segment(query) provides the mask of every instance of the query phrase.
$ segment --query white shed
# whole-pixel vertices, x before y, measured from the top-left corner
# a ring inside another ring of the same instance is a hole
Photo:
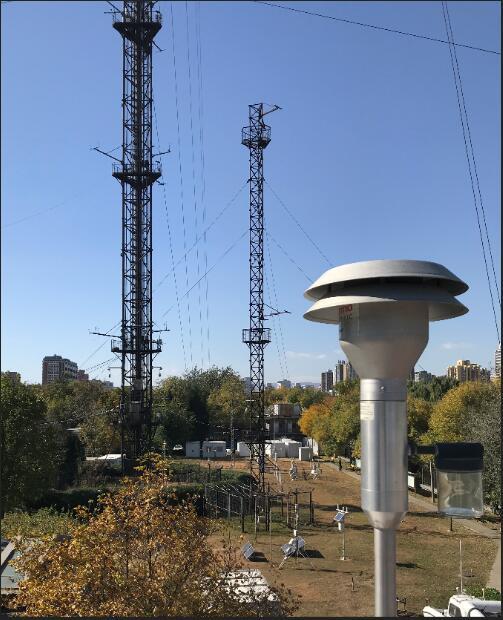
[[[286,443],[285,442],[286,450],[286,456],[289,458],[298,458],[299,454],[299,449],[303,445],[299,442],[291,440]]]
[[[280,441],[272,441],[267,443],[266,442],[266,446],[265,450],[267,455],[273,458],[276,453],[277,458],[286,458],[286,444]]]
[[[298,453],[298,457],[300,461],[309,461],[311,460],[313,455],[311,447],[299,447]]]
[[[248,445],[244,442],[238,442],[237,445],[237,454],[241,457],[249,457],[250,455],[250,450]]]
[[[199,441],[187,441],[185,445],[185,456],[189,458],[200,458],[200,455],[201,445]]]
[[[202,446],[202,458],[224,458],[226,455],[226,441],[203,441]]]

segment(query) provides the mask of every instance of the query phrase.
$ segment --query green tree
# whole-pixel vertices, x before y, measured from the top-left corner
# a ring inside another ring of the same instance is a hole
[[[246,428],[248,424],[248,417],[246,409],[246,401],[249,396],[245,393],[245,389],[242,381],[240,377],[236,375],[228,375],[221,383],[218,387],[210,392],[208,399],[208,405],[210,413],[210,424],[214,427],[223,427],[229,430],[231,423],[231,417],[234,428]]]
[[[40,387],[40,394],[47,406],[47,413],[49,421],[59,424],[63,428],[79,427],[91,413],[118,406],[120,398],[120,392],[118,388],[112,390],[106,389],[100,381],[59,381]]]
[[[163,441],[166,445],[169,451],[177,444],[184,445],[186,441],[194,439],[195,418],[194,414],[188,410],[189,402],[189,386],[179,377],[170,377],[162,382],[155,390],[154,397],[154,415],[157,422],[157,428],[153,443],[157,449],[161,448]]]
[[[36,499],[55,483],[59,463],[62,458],[54,427],[48,423],[46,415],[46,405],[29,386],[7,380],[2,376],[0,380],[0,396],[1,412],[0,437],[2,464],[1,471],[1,512],[25,506],[26,501]]]
[[[408,383],[408,389],[409,395],[431,402],[435,402],[441,399],[449,390],[458,385],[458,381],[444,376],[434,376],[430,382],[421,381]]]
[[[355,444],[360,432],[360,398],[359,381],[346,381],[337,384],[337,394],[333,402],[332,409],[331,428],[333,436],[333,440],[336,445],[337,453],[352,454]]]
[[[301,431],[317,440],[325,454],[352,454],[354,448],[360,432],[359,401],[359,381],[348,381],[337,384],[337,395],[333,397],[323,396],[323,400],[314,403],[303,412],[300,422]]]
[[[171,377],[162,382],[161,386],[155,390],[154,399],[155,404],[159,388],[165,392],[164,402],[172,401],[176,404],[178,415],[182,416],[185,411],[193,417],[194,422],[192,439],[205,440],[210,432],[210,408],[208,401],[210,394],[219,389],[228,377],[239,377],[230,367],[220,368],[214,366],[207,370],[201,370],[196,367],[186,373],[181,377]]]
[[[87,456],[100,456],[112,453],[120,453],[121,448],[121,444],[119,420],[119,408],[115,407],[111,409],[92,409],[81,424],[80,429],[80,437],[84,445]]]
[[[414,441],[416,443],[420,443],[423,437],[428,432],[430,419],[432,414],[433,407],[432,403],[427,400],[409,395],[407,401],[408,436],[410,440]]]

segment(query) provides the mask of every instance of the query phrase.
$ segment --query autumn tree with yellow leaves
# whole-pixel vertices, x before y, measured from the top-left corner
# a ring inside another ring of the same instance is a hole
[[[204,518],[198,516],[191,502],[176,503],[166,486],[168,478],[165,461],[152,458],[149,465],[142,468],[141,475],[123,480],[117,492],[101,497],[99,509],[92,513],[84,508],[77,509],[77,519],[67,536],[35,541],[27,540],[21,545],[22,553],[16,567],[28,577],[21,583],[17,604],[24,607],[28,616],[253,616],[290,615],[296,607],[285,587],[271,588],[277,598],[273,603],[267,594],[250,592],[250,600],[245,606],[226,578],[233,571],[239,568],[235,553],[229,543],[216,550],[209,542],[209,537],[214,531],[214,525]]]
[[[501,381],[497,380],[493,382],[466,382],[450,390],[434,405],[425,439],[431,442],[456,442],[460,441],[479,442],[484,446],[484,469],[483,478],[485,502],[495,509],[501,505]]]

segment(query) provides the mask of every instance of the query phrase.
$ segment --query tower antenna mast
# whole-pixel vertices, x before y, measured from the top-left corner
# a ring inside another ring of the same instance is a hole
[[[152,49],[154,38],[162,26],[160,11],[154,10],[156,0],[124,0],[122,10],[113,11],[113,26],[123,38],[123,132],[122,159],[113,166],[113,175],[122,185],[122,313],[120,338],[112,340],[111,349],[121,360],[121,401],[120,406],[122,457],[123,473],[125,468],[124,457],[131,463],[150,448],[152,437],[152,358],[161,351],[162,339],[153,339],[152,300],[152,186],[161,176],[160,163],[153,162],[152,147]]]
[[[263,170],[263,151],[270,142],[271,128],[264,123],[263,116],[281,108],[274,106],[268,111],[264,111],[264,103],[249,105],[249,126],[242,128],[242,144],[249,149],[249,157],[250,175],[249,179],[250,193],[250,255],[249,262],[250,268],[249,329],[243,329],[242,340],[249,348],[250,372],[250,395],[248,412],[250,417],[250,433],[248,441],[251,455],[250,460],[252,471],[258,483],[258,492],[265,493],[265,444],[266,434],[265,411],[264,360],[264,348],[271,340],[270,329],[264,327],[264,238],[263,187],[264,183]]]

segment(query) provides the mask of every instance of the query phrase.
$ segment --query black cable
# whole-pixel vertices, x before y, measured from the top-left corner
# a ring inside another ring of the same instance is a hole
[[[186,258],[187,254],[186,231],[185,219],[184,202],[183,180],[181,151],[180,122],[178,86],[176,63],[175,36],[173,6],[173,2],[170,2],[172,34],[172,46],[175,89],[175,101],[176,107],[177,129],[178,158],[179,164],[180,188],[181,207],[183,230],[183,240],[184,248],[186,285],[188,288],[188,267]],[[189,337],[191,365],[193,365],[192,342],[192,337],[191,320],[189,299],[187,297],[187,313]]]
[[[265,178],[264,181],[267,185],[275,197],[296,224],[306,237],[319,253],[322,257],[329,265],[329,266],[333,266],[333,262],[327,257],[316,243],[309,235],[286,205],[277,194]]]
[[[268,231],[264,231],[267,236],[271,238],[271,239],[282,252],[303,275],[310,283],[314,281],[309,275],[307,275],[305,271],[299,266],[276,240]]]
[[[501,298],[496,274],[494,265],[494,261],[492,251],[487,225],[477,168],[469,121],[465,100],[459,64],[457,56],[457,52],[455,48],[453,48],[453,52],[456,68],[465,118],[468,138],[470,147],[471,155],[480,204],[486,236],[487,245],[489,250],[490,259],[498,301],[501,308]],[[451,42],[454,38],[450,16],[447,2],[445,2],[445,9]]]
[[[85,373],[95,372],[107,364],[108,364],[116,359],[117,358],[113,357],[106,360],[95,365],[85,369]]]
[[[71,197],[51,207],[46,208],[30,214],[12,222],[10,222],[1,226],[2,229],[10,227],[16,225],[34,217],[41,215],[50,211],[58,209],[84,194],[84,191],[76,193]]]
[[[175,268],[171,229],[168,209],[165,185],[164,182],[162,186],[163,190],[163,196],[166,220],[168,231],[168,236],[171,260],[173,267],[172,271],[174,280],[175,293],[177,305],[179,325],[182,347],[184,363],[184,368],[187,369],[186,351],[184,337],[184,332],[182,324],[179,293]],[[154,118],[156,134],[159,151],[161,151],[161,147],[155,103],[153,103]]]
[[[79,366],[81,368],[100,350],[101,350],[104,345],[108,342],[108,340],[104,340],[102,344],[85,359]],[[108,334],[113,330],[119,325],[120,325],[121,321],[119,321],[106,332],[104,333]]]
[[[445,44],[449,44],[449,41],[423,35],[413,33],[370,24],[327,15],[294,8],[263,1],[264,0],[251,0],[252,2],[289,11],[327,19],[340,22],[347,23],[364,27],[412,37]],[[500,52],[466,44],[453,43],[453,45],[487,53],[498,55],[501,55]]]
[[[200,13],[200,0],[195,7],[197,7],[196,32],[196,48],[198,75],[198,84],[199,104],[198,108],[200,133],[199,137],[201,148],[201,203],[203,207],[203,229],[206,224],[206,204],[205,199],[206,193],[205,170],[204,139],[204,108],[203,103],[202,56]],[[208,368],[211,367],[209,304],[209,280],[205,279],[205,286],[206,310],[206,324],[207,328],[206,333],[208,361]],[[206,232],[204,236],[203,248],[205,264],[205,270],[208,270],[208,258]]]
[[[284,364],[286,372],[285,378],[290,379],[285,347],[282,327],[281,320],[281,315],[273,316],[273,321],[275,324],[277,319],[279,327],[279,331],[281,347],[284,359]],[[272,262],[272,257],[269,243],[267,238],[266,240],[266,252],[268,256],[269,260],[269,264],[271,276],[272,286],[276,307],[279,307],[277,292],[276,288],[274,272]],[[264,270],[266,274],[267,274],[267,270]]]
[[[275,329],[276,321],[275,323],[276,316],[272,316],[273,321],[272,330],[273,334],[273,339],[275,343],[277,351],[279,364],[280,366],[280,370],[284,378],[288,378],[285,373],[286,372],[284,368],[282,355],[281,355],[279,338],[274,336],[277,335],[277,330]],[[265,278],[266,288],[269,288],[269,281],[267,273],[267,269],[264,268],[264,272]],[[272,304],[272,300],[270,294],[269,295],[269,300]],[[266,306],[269,304],[265,304]]]
[[[207,271],[202,275],[200,279],[193,284],[184,294],[181,298],[182,299],[186,296],[197,286],[198,282],[205,278],[230,251],[236,246],[239,242],[248,232],[248,227],[233,244],[227,248],[227,249]],[[173,308],[174,304],[167,309],[162,316],[166,316]]]
[[[465,127],[465,120],[463,116],[463,111],[460,90],[458,84],[458,77],[456,73],[454,56],[453,52],[454,46],[449,46],[450,56],[457,98],[458,107],[462,129],[463,138],[468,166],[470,181],[471,185],[478,228],[486,274],[488,283],[492,310],[499,343],[500,340],[498,322],[494,304],[491,282],[487,260],[485,247],[480,220],[480,216],[478,208],[474,182],[467,138],[467,133]],[[449,39],[450,35],[445,4],[443,0],[442,6],[444,22]]]
[[[197,200],[196,183],[195,160],[195,143],[194,138],[193,115],[192,88],[191,56],[190,51],[190,32],[189,25],[188,2],[185,0],[186,31],[187,43],[187,60],[188,74],[189,96],[189,113],[190,121],[191,143],[192,178],[193,190],[194,214],[194,224],[196,240],[198,235],[198,215]],[[202,312],[200,276],[200,264],[199,247],[197,244],[196,249],[196,258],[198,285],[198,303],[200,330],[201,363],[201,368],[204,367],[203,344],[203,323]]]
[[[234,195],[231,199],[223,208],[208,227],[207,227],[203,233],[194,243],[187,251],[184,255],[181,256],[170,271],[166,273],[156,286],[154,291],[158,289],[164,282],[169,276],[172,272],[184,259],[204,237],[205,234],[208,233],[224,213],[235,201],[248,183],[248,181],[245,181],[238,191]]]

